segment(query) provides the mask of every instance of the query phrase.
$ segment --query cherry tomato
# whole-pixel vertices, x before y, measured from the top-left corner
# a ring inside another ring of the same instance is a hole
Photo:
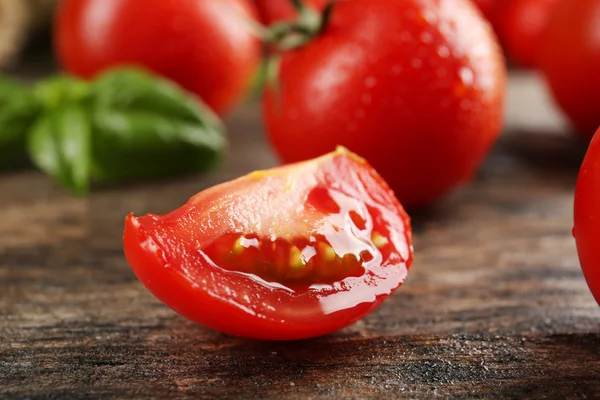
[[[125,254],[136,275],[152,293],[177,312],[205,326],[232,335],[261,339],[285,340],[313,337],[331,332],[351,324],[373,310],[404,281],[412,260],[411,230],[408,216],[385,182],[363,159],[342,149],[311,161],[253,173],[239,179],[213,187],[196,195],[184,206],[166,215],[127,216],[124,236]]]
[[[519,65],[527,67],[533,67],[537,66],[537,60],[549,20],[558,0],[511,0],[505,2],[499,7],[499,11],[496,16],[495,25],[498,35],[506,53],[509,58]]]
[[[473,0],[473,1],[483,14],[490,22],[494,23],[497,9],[498,9],[498,5],[506,1],[511,1],[509,0]]]
[[[298,15],[295,8],[290,0],[254,0],[262,22],[268,25],[277,22],[293,20]],[[317,10],[322,10],[326,5],[328,0],[303,0],[303,4],[304,4]]]
[[[575,193],[574,212],[574,234],[576,241],[578,253],[583,272],[589,287],[596,300],[600,306],[600,254],[598,250],[600,246],[600,226],[598,222],[600,218],[600,128],[592,140],[580,171]]]
[[[173,80],[200,97],[218,113],[223,114],[244,94],[260,61],[262,45],[252,32],[248,21],[256,18],[256,11],[250,0],[72,0],[63,0],[58,9],[55,37],[55,45],[61,64],[68,72],[82,77],[89,78],[108,68],[125,64],[145,67]]]
[[[540,67],[544,73],[556,101],[582,136],[591,138],[600,123],[600,80],[598,74],[600,70],[600,28],[597,17],[600,13],[600,2],[596,0],[560,0],[556,6],[548,25],[545,39],[540,50]]]
[[[431,203],[461,183],[471,178],[495,141],[501,129],[506,72],[502,56],[490,29],[470,1],[400,0],[356,0],[337,3],[324,30],[304,46],[282,54],[279,69],[278,84],[266,89],[263,104],[263,116],[270,141],[284,162],[293,162],[311,158],[332,150],[337,145],[342,145],[364,156],[389,183],[404,206],[413,208]]]

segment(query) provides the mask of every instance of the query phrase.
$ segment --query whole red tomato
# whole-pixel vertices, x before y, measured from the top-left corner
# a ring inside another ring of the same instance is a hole
[[[499,4],[501,4],[506,1],[511,1],[509,0],[472,0],[477,6],[483,14],[490,22],[494,23],[497,9]]]
[[[600,254],[598,250],[600,246],[600,211],[600,130],[598,130],[591,142],[580,171],[575,193],[574,210],[574,228],[573,233],[575,237],[579,257],[584,275],[592,293],[600,306]]]
[[[506,53],[509,58],[519,65],[527,67],[533,67],[537,66],[537,60],[539,55],[540,47],[545,40],[546,29],[557,2],[557,0],[507,0],[500,5],[494,22],[495,28]]]
[[[402,203],[409,208],[426,205],[471,178],[497,138],[501,128],[506,78],[505,66],[498,46],[490,29],[470,1],[400,0],[357,0],[337,3],[325,28],[305,45],[282,55],[277,83],[264,91],[263,114],[269,138],[282,159],[287,162],[309,159],[341,145],[364,156],[378,171],[391,186]]]
[[[262,22],[268,25],[275,22],[288,21],[294,19],[297,15],[297,11],[290,0],[254,0]],[[303,3],[307,6],[311,7],[316,10],[322,10],[326,5],[328,0],[304,0]]]
[[[55,45],[61,65],[70,73],[88,78],[108,68],[123,65],[136,65],[145,67],[174,81],[199,96],[218,113],[223,114],[244,94],[260,61],[261,47],[259,40],[252,32],[248,22],[256,18],[256,12],[249,0],[64,0],[59,4],[55,32]]]
[[[582,136],[591,138],[600,123],[600,39],[600,25],[597,20],[600,13],[600,1],[594,0],[560,0],[556,6],[548,25],[545,39],[540,50],[539,64],[547,80],[556,101]]]
[[[124,236],[125,254],[136,275],[151,292],[177,312],[201,324],[228,334],[252,338],[280,340],[305,338],[325,334],[349,325],[373,310],[399,286],[404,282],[412,260],[411,229],[408,216],[381,177],[360,157],[340,149],[335,152],[307,162],[254,173],[203,191],[195,196],[184,206],[166,215],[127,216]]]

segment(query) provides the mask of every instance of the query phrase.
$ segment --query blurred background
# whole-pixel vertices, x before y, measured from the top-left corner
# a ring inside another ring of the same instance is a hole
[[[53,74],[57,69],[52,47],[52,32],[53,20],[57,0],[5,0],[0,3],[0,64],[5,71],[30,79]]]
[[[1,0],[0,5],[0,66],[7,74],[21,81],[35,82],[64,72],[77,79],[93,80],[103,73],[130,66],[141,67],[177,84],[199,99],[223,119],[247,111],[248,115],[259,115],[258,102],[272,63],[266,62],[268,54],[276,54],[299,38],[284,29],[265,31],[268,24],[294,21],[298,14],[291,2],[285,0],[227,1],[218,6],[185,14],[185,2],[177,1],[168,6],[142,6],[133,2],[65,1],[60,12],[56,10],[59,2],[55,0]],[[520,81],[508,87],[508,99],[503,103],[508,113],[500,120],[489,122],[507,128],[517,120],[521,130],[527,128],[556,131],[571,130],[571,125],[551,97],[549,87],[557,87],[558,104],[571,103],[576,86],[566,93],[564,87],[570,85],[567,78],[551,68],[546,67],[551,82],[549,86],[540,70],[539,54],[548,36],[546,29],[559,1],[551,0],[514,0],[508,1],[474,0],[475,5],[487,20],[503,50],[512,81]],[[273,157],[286,162],[309,158],[326,151],[288,150],[280,138],[287,135],[294,140],[306,140],[306,147],[315,144],[315,140],[292,130],[290,120],[271,118],[266,114],[258,118],[274,151]],[[90,171],[86,183],[67,183],[68,179],[39,160],[43,153],[26,155],[34,165],[76,192],[86,191],[91,182],[118,181],[163,176],[155,171],[108,179]],[[575,115],[575,130],[582,136],[591,136],[595,119],[571,109],[577,105],[566,104],[567,116]],[[204,165],[175,167],[164,175],[180,175],[186,172],[202,171],[213,166],[210,160]],[[323,0],[312,0],[304,3],[313,11],[305,21],[315,17],[328,3]],[[486,150],[499,129],[494,127],[480,132],[480,137],[489,137]],[[484,151],[474,151],[476,160],[468,169],[475,171]],[[358,146],[349,139],[336,141],[356,151]],[[520,99],[535,96],[524,109],[525,101],[511,101],[512,97]],[[557,21],[554,32],[564,30],[565,21]],[[210,151],[222,154],[222,144],[214,144]],[[546,65],[560,64],[558,60],[546,56]],[[453,182],[439,192],[445,193],[458,183]],[[436,192],[424,204],[441,197]],[[504,90],[504,85],[497,83],[499,97]],[[259,39],[272,43],[263,48]],[[582,93],[581,97],[589,100],[589,95]],[[572,63],[579,66],[578,60],[573,58]],[[73,164],[67,168],[82,169]]]

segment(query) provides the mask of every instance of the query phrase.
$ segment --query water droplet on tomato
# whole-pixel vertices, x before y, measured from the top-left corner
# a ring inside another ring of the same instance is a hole
[[[428,44],[432,42],[433,41],[433,37],[431,33],[427,32],[423,32],[420,37],[421,42]]]
[[[425,9],[421,14],[423,20],[428,23],[431,24],[432,24],[437,21],[437,17],[436,15],[433,11],[429,9]]]
[[[474,76],[473,72],[470,68],[466,67],[460,68],[459,75],[462,83],[465,87],[469,87],[473,85],[474,81]]]
[[[472,104],[470,100],[465,98],[461,100],[460,105],[461,109],[465,111],[469,111],[471,108],[471,104]]]
[[[375,87],[375,86],[377,82],[376,78],[372,76],[370,76],[366,78],[364,83],[366,88],[370,89],[371,88]]]
[[[411,66],[416,69],[420,69],[421,68],[423,64],[423,60],[422,60],[419,58],[413,58],[411,61]]]
[[[444,45],[443,45],[439,47],[438,46],[437,52],[438,56],[442,58],[446,58],[449,57],[450,53],[450,51],[448,47]]]

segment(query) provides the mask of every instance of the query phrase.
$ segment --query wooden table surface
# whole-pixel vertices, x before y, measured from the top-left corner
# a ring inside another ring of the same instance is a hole
[[[183,319],[156,300],[135,278],[123,256],[121,238],[124,216],[128,213],[164,212],[179,206],[193,194],[209,186],[253,170],[276,164],[262,136],[258,106],[250,103],[230,118],[231,152],[225,168],[217,174],[174,181],[104,189],[84,199],[72,197],[38,172],[24,172],[0,176],[0,398],[62,399],[67,398],[343,398],[449,397],[550,398],[600,397],[600,308],[595,304],[581,274],[571,233],[573,188],[584,149],[567,131],[534,75],[512,75],[506,131],[474,183],[454,193],[431,209],[414,215],[416,259],[406,283],[375,312],[350,327],[319,339],[291,342],[256,342],[224,336]]]

